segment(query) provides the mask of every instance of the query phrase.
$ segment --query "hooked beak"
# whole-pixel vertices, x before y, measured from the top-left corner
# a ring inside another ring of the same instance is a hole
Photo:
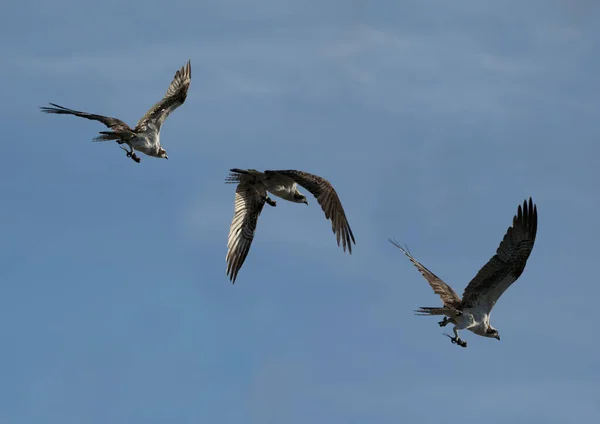
[[[169,159],[168,156],[164,156],[166,157],[164,158],[168,160]]]
[[[499,341],[500,341],[500,337],[498,334],[495,338]]]
[[[303,203],[307,205],[309,204],[307,200],[306,199]]]

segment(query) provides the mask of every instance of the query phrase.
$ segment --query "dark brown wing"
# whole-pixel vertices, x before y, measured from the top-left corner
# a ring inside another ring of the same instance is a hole
[[[410,253],[403,248],[394,240],[388,239],[391,243],[402,251],[410,260],[414,264],[418,270],[427,281],[435,293],[439,295],[443,302],[444,306],[456,310],[461,301],[460,297],[456,293],[450,286],[430,271],[413,257]]]
[[[164,97],[149,109],[147,113],[140,119],[136,126],[136,130],[142,130],[149,122],[153,122],[159,131],[167,116],[184,103],[187,97],[188,90],[191,82],[191,64],[189,60],[182,68],[177,71]]]
[[[316,175],[296,170],[278,170],[265,172],[275,172],[290,178],[310,192],[317,200],[325,214],[326,218],[331,220],[332,224],[332,229],[336,236],[338,247],[342,243],[343,250],[352,253],[352,243],[355,243],[355,239],[347,219],[340,200],[333,186],[325,179]]]
[[[473,307],[481,304],[489,313],[497,301],[507,288],[518,279],[523,272],[534,245],[537,231],[537,208],[529,197],[529,202],[525,201],[523,206],[519,205],[517,214],[513,219],[513,224],[508,229],[494,256],[481,269],[464,290],[462,304],[464,308]]]
[[[131,128],[125,123],[119,119],[100,115],[92,114],[71,109],[53,103],[49,103],[54,107],[39,107],[42,112],[53,114],[65,114],[72,115],[92,120],[98,121],[115,131],[132,132]]]
[[[251,244],[253,240],[259,216],[265,204],[266,191],[263,185],[259,183],[255,183],[253,179],[242,177],[236,189],[235,198],[234,216],[230,228],[228,239],[228,250],[226,258],[227,264],[227,275],[234,284],[237,276],[248,254]]]

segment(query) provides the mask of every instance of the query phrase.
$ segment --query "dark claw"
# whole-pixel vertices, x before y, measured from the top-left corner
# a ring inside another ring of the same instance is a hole
[[[438,325],[441,327],[445,327],[443,326],[447,325],[448,319],[449,318],[445,317],[444,318],[442,321],[438,322]]]
[[[140,163],[141,159],[134,153],[136,152],[130,152],[128,150],[126,155],[137,163]]]
[[[267,202],[270,206],[275,207],[276,205],[276,201],[273,201],[270,197],[266,196],[268,197],[265,197],[266,204]]]
[[[130,158],[136,162],[136,163],[140,163],[141,159],[135,154],[135,151],[130,151],[122,146],[119,147],[126,152],[126,156]]]

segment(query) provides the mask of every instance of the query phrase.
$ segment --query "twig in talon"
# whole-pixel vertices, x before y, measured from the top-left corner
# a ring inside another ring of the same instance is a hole
[[[450,338],[451,342],[454,344],[458,343],[457,342],[456,338],[449,335],[450,334],[444,333],[442,334],[449,338]]]

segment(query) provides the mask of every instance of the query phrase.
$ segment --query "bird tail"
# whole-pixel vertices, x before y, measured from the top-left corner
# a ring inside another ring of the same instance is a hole
[[[95,137],[92,141],[102,141],[119,140],[126,141],[134,137],[135,133],[127,131],[101,131],[99,136]]]
[[[234,169],[230,169],[230,173],[228,177],[226,177],[225,182],[228,183],[238,183],[242,180],[243,176],[250,175],[256,175],[263,174],[258,171],[253,169],[244,170],[236,168],[232,168]]]
[[[241,170],[237,169],[230,169],[231,172],[227,178],[226,176],[225,183],[238,183],[241,181],[242,175],[246,174],[246,171]]]
[[[458,311],[450,308],[442,307],[420,307],[419,309],[414,311],[416,315],[425,316],[446,315],[451,317],[457,315]]]

